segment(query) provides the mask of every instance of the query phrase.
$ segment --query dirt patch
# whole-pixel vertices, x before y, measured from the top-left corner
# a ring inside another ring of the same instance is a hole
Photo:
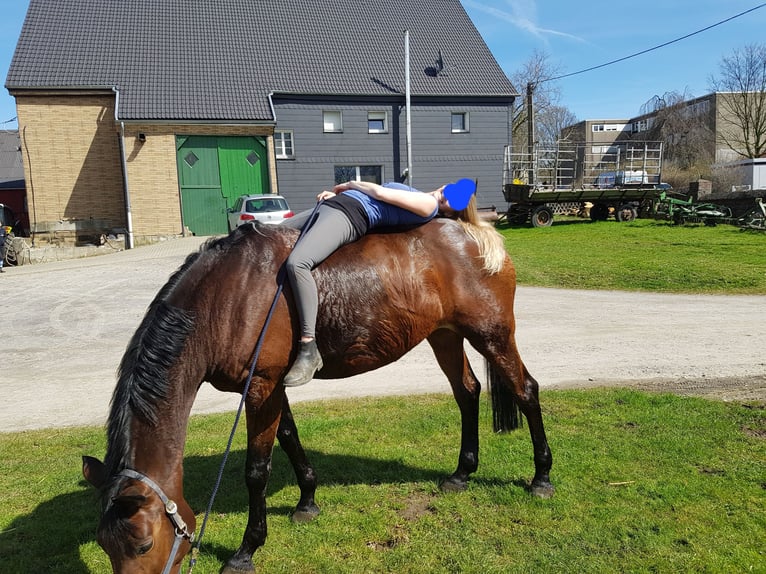
[[[400,513],[402,518],[408,521],[416,521],[422,516],[432,513],[433,511],[431,504],[432,497],[424,493],[417,493],[412,495],[406,500],[404,509]]]
[[[657,392],[670,393],[682,396],[693,396],[731,402],[753,402],[766,404],[766,375],[750,377],[691,378],[623,381],[608,383],[590,384],[586,383],[553,385],[547,388],[586,388],[618,386],[622,388],[630,388],[650,392]]]
[[[762,439],[766,439],[766,430],[762,429],[755,429],[747,426],[742,429],[745,434],[750,437]]]
[[[418,520],[423,516],[427,515],[433,512],[431,504],[432,496],[422,492],[416,492],[407,497],[405,501],[402,510],[397,514],[406,522],[413,522]],[[389,535],[387,539],[382,541],[379,540],[367,542],[367,547],[377,551],[384,551],[393,549],[402,544],[406,544],[409,540],[407,528],[402,524],[393,524],[389,530]]]

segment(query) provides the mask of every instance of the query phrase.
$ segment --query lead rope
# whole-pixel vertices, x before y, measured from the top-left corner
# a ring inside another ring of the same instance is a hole
[[[256,364],[259,357],[265,336],[283,288],[286,270],[282,264],[277,276],[277,289],[275,295],[258,339],[249,371],[232,428],[215,483],[205,514],[196,545],[192,549],[187,574],[192,574],[193,569],[196,564],[207,523],[215,498],[220,487],[225,466],[229,456],[235,434],[254,373]],[[303,237],[305,233],[311,226],[315,220],[317,211],[323,201],[319,201],[301,229],[299,236],[293,247],[293,251]]]

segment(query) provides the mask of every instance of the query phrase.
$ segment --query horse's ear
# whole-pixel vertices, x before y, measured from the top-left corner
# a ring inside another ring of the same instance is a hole
[[[108,479],[106,469],[103,463],[97,459],[89,456],[82,456],[82,473],[87,482],[98,489],[102,488]]]

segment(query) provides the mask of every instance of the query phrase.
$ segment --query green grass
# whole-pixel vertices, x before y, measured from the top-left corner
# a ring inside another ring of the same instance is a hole
[[[294,409],[304,444],[321,477],[318,501],[324,511],[314,523],[297,526],[288,520],[299,493],[285,457],[277,447],[269,493],[269,540],[255,557],[260,572],[352,573],[709,572],[766,572],[766,421],[764,404],[733,404],[623,390],[545,391],[542,403],[554,460],[555,498],[543,501],[531,497],[523,487],[533,472],[528,431],[496,436],[491,431],[486,405],[482,405],[481,467],[465,493],[441,495],[437,482],[455,469],[459,441],[459,421],[454,401],[445,395],[298,404]],[[550,229],[500,227],[522,285],[716,294],[766,294],[766,233],[742,233],[735,227],[674,226],[649,220],[591,223],[559,217]],[[105,436],[102,428],[68,428],[0,435],[0,571],[4,573],[50,572],[73,574],[110,572],[109,561],[93,539],[98,516],[97,495],[80,477],[80,455],[103,456]],[[244,440],[240,431],[208,528],[196,574],[215,573],[239,545],[246,520],[246,496],[243,479]],[[196,510],[204,510],[233,418],[231,414],[192,418],[186,454],[186,496]]]
[[[544,391],[541,401],[555,463],[551,477],[558,490],[552,500],[535,499],[523,488],[533,473],[528,430],[502,435],[493,435],[486,404],[482,403],[481,465],[465,493],[440,494],[437,481],[454,470],[459,442],[459,420],[453,398],[441,395],[297,404],[294,409],[306,450],[319,471],[321,516],[308,525],[292,525],[288,516],[299,494],[284,454],[277,447],[269,490],[269,541],[255,556],[258,572],[374,573],[685,572],[766,572],[766,421],[763,404],[735,404],[626,390]],[[0,434],[0,553],[3,573],[54,572],[61,574],[109,571],[108,561],[93,539],[98,514],[96,493],[80,479],[79,458],[82,454],[103,455],[105,435],[100,427]],[[239,545],[246,519],[246,497],[242,474],[244,439],[239,432],[210,521],[195,574],[215,573]],[[232,413],[192,418],[187,448],[185,481],[188,498],[195,509],[204,510],[233,418]]]
[[[766,294],[766,233],[742,232],[735,226],[672,225],[666,222],[644,219],[628,223],[618,223],[613,221],[595,222],[557,216],[552,227],[542,228],[497,226],[505,237],[507,249],[516,265],[518,283],[522,285],[583,289],[634,290],[660,292],[722,294]]]

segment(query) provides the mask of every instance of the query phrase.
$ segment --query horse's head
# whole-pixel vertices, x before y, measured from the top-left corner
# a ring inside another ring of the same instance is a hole
[[[113,572],[122,574],[147,573],[177,573],[184,557],[191,549],[195,520],[192,510],[182,498],[177,501],[170,500],[158,485],[143,474],[126,469],[113,476],[109,476],[105,465],[98,460],[90,457],[83,457],[83,474],[87,481],[101,491],[103,501],[102,512],[97,534],[97,541],[110,558]]]

